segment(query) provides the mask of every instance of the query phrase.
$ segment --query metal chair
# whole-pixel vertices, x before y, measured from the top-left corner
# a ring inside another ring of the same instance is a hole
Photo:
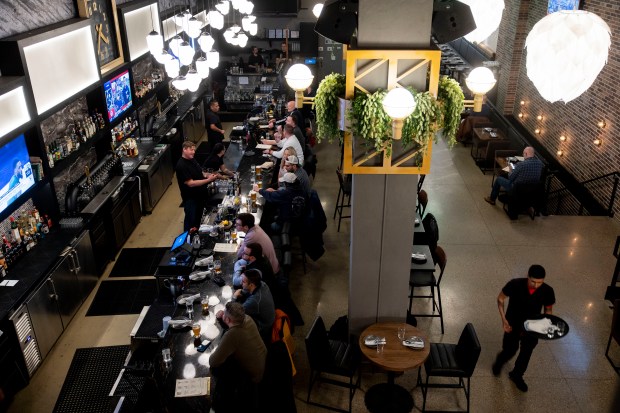
[[[338,168],[336,171],[338,177],[339,183],[339,190],[335,207],[333,219],[335,219],[337,214],[339,218],[338,227],[338,231],[339,233],[342,218],[350,218],[350,215],[343,215],[343,209],[351,207],[350,199],[351,195],[351,182],[349,178],[342,173],[341,169]],[[345,196],[346,198],[346,204],[345,201]]]
[[[359,387],[361,376],[359,369],[359,365],[361,360],[360,352],[355,343],[349,343],[344,341],[328,339],[328,334],[321,316],[317,316],[314,321],[305,339],[305,344],[311,371],[310,375],[307,399],[307,403],[340,412],[351,412],[351,406],[355,391]],[[349,390],[349,403],[348,410],[341,409],[331,406],[313,402],[310,399],[312,388],[316,380],[320,380],[326,383],[348,388]],[[323,373],[339,376],[348,377],[348,382],[325,377],[321,375]],[[357,373],[357,380],[354,384],[353,378]]]
[[[614,308],[612,321],[611,330],[605,354],[606,357],[616,372],[616,373],[620,374],[620,365],[616,365],[613,360],[609,356],[609,352],[612,340],[613,339],[620,346],[620,299],[614,301]]]
[[[428,196],[426,191],[424,190],[420,190],[418,194],[417,200],[418,200],[416,208],[416,212],[420,215],[420,219],[423,219],[426,208],[428,201]]]
[[[444,330],[443,313],[441,300],[440,285],[447,262],[446,254],[442,247],[437,246],[433,257],[435,261],[439,266],[440,272],[438,279],[433,272],[425,271],[411,271],[409,284],[410,288],[409,297],[408,317],[440,317],[441,331],[444,335]],[[432,298],[432,314],[413,314],[412,311],[413,298]],[[417,287],[430,287],[430,295],[414,295],[414,289]],[[435,289],[437,292],[437,296],[435,296]],[[434,313],[437,308],[437,314]]]
[[[464,390],[467,402],[467,413],[470,409],[470,379],[475,369],[481,350],[481,346],[474,328],[472,324],[468,323],[463,330],[459,339],[458,344],[436,343],[431,343],[430,354],[425,362],[424,367],[426,378],[425,382],[422,381],[421,371],[421,367],[418,371],[417,385],[421,387],[423,397],[422,413],[426,411],[426,402],[428,389],[432,387],[441,388],[461,388]],[[458,378],[458,384],[454,383],[429,383],[430,377],[439,377]],[[464,378],[468,379],[465,385]]]

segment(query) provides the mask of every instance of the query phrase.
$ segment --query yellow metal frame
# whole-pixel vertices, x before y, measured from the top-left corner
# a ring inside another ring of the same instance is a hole
[[[409,85],[401,83],[407,77],[419,70],[424,70],[428,77],[428,90],[433,96],[437,97],[440,70],[441,51],[437,50],[353,50],[347,49],[345,53],[346,63],[346,86],[345,93],[346,99],[353,99],[356,88],[366,93],[373,93],[365,89],[358,81],[387,63],[388,67],[384,88],[388,90],[398,86],[403,87]],[[348,174],[429,174],[432,151],[432,142],[428,143],[426,150],[414,147],[394,159],[389,142],[383,149],[378,151],[373,149],[355,160],[353,150],[354,138],[349,130],[344,132],[344,156],[343,171]],[[421,166],[401,166],[415,156],[423,152],[422,162]],[[381,166],[368,166],[363,164],[378,156],[382,156],[383,161]],[[401,60],[416,62],[403,70],[399,73],[398,65]],[[364,60],[363,65],[358,66],[358,62]]]

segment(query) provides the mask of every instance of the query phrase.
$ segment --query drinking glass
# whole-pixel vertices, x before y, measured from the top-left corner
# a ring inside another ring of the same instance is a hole
[[[192,324],[192,331],[195,338],[199,338],[200,336],[201,328],[201,324],[198,322],[196,322]]]
[[[168,364],[169,363],[171,362],[171,352],[170,348],[163,348],[162,351],[162,356],[164,363]]]
[[[259,191],[261,188],[262,190],[262,181],[259,180],[257,183]]]
[[[209,300],[208,295],[201,300],[202,314],[205,316],[209,315]]]
[[[565,334],[566,327],[566,324],[562,321],[558,321],[557,324],[557,334],[560,338],[561,337]]]
[[[555,329],[553,326],[548,328],[547,333],[548,338],[553,338],[555,333]]]
[[[251,169],[252,175],[254,175],[256,168],[256,166],[255,165],[251,165]]]
[[[193,319],[193,314],[194,310],[193,301],[186,301],[186,309],[188,317],[188,318]]]
[[[233,242],[236,242],[237,238],[237,232],[233,230],[230,235],[231,235],[231,238]]]
[[[377,340],[376,351],[377,349],[377,354],[379,355],[383,354],[384,350],[385,343],[382,341]]]
[[[405,337],[406,331],[407,330],[403,327],[399,327],[401,328],[398,328],[398,337],[400,341],[403,341]]]
[[[225,231],[225,242],[229,243],[231,239],[231,235],[230,231]]]
[[[162,330],[164,331],[164,335],[167,330],[169,325],[169,321],[171,320],[171,316],[166,316],[162,318]]]
[[[214,264],[215,273],[218,275],[221,273],[221,262],[220,260],[216,260],[215,259]]]
[[[213,262],[209,262],[207,266],[207,267],[210,272],[214,272],[213,271],[215,267],[214,268],[214,264]]]

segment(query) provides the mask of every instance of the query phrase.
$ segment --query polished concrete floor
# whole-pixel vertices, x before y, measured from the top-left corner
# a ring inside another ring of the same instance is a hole
[[[442,141],[434,147],[431,172],[423,186],[430,196],[427,211],[437,216],[440,232],[439,244],[446,250],[448,261],[442,286],[442,294],[445,317],[445,335],[441,334],[439,319],[420,319],[419,325],[433,341],[456,342],[465,323],[473,322],[483,349],[472,380],[471,412],[620,412],[620,379],[604,357],[613,312],[603,298],[615,264],[612,250],[620,229],[619,221],[602,217],[549,216],[531,220],[525,215],[511,222],[500,207],[487,205],[482,198],[490,192],[491,176],[482,174],[469,156],[469,148],[457,147],[449,150]],[[319,412],[325,410],[305,404],[309,372],[303,339],[315,315],[321,314],[329,327],[339,316],[347,314],[349,219],[343,220],[341,231],[336,232],[337,222],[331,220],[338,187],[335,170],[339,161],[339,145],[325,142],[317,146],[318,171],[314,186],[318,191],[330,224],[324,236],[327,253],[317,262],[310,262],[305,275],[298,261],[290,278],[292,293],[306,321],[306,325],[295,330],[297,349],[294,358],[298,373],[294,379],[297,412]],[[559,341],[539,342],[524,378],[529,385],[529,392],[521,393],[508,378],[509,364],[497,379],[491,372],[491,364],[501,345],[502,327],[495,300],[502,286],[511,278],[524,275],[532,263],[542,264],[547,270],[547,281],[555,290],[557,302],[553,311],[570,324],[570,333]],[[137,319],[136,315],[85,318],[93,293],[81,308],[68,329],[56,344],[25,390],[19,393],[9,412],[51,412],[76,348],[125,344],[129,343],[129,333]],[[152,215],[145,216],[127,243],[127,247],[167,246],[182,227],[183,212],[179,209],[179,189],[174,180]],[[428,409],[464,409],[465,401],[461,391],[431,388],[427,404]],[[353,412],[365,412],[364,395],[371,386],[386,381],[386,374],[365,364],[361,387],[356,393],[353,402]],[[319,383],[313,393],[313,399],[346,408],[347,401],[346,390]],[[395,380],[415,397],[416,410],[421,408],[421,390],[415,387],[417,370],[404,373]],[[620,361],[620,349],[613,354]],[[106,279],[111,263],[102,279]],[[408,207],[402,213],[412,213]]]

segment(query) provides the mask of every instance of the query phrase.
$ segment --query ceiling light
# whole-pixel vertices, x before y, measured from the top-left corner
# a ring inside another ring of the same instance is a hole
[[[163,49],[164,45],[163,38],[157,31],[153,30],[146,37],[147,44],[149,49],[149,52],[153,55],[160,54]]]
[[[215,42],[215,41],[212,36],[208,33],[207,32],[203,32],[197,39],[198,43],[201,48],[205,53],[211,50]]]
[[[466,39],[471,42],[482,42],[485,40],[498,29],[502,17],[503,11],[505,7],[504,0],[459,0],[462,2],[469,5],[476,24],[476,28],[465,36]]]
[[[181,64],[186,66],[191,64],[193,60],[195,53],[195,51],[189,43],[184,41],[180,44],[179,49],[179,59],[181,63]]]
[[[199,76],[203,79],[207,78],[209,75],[209,66],[208,61],[206,57],[201,56],[197,59],[195,63],[197,72]]]
[[[314,16],[318,18],[320,15],[323,8],[323,3],[319,3],[315,4],[312,10]]]

